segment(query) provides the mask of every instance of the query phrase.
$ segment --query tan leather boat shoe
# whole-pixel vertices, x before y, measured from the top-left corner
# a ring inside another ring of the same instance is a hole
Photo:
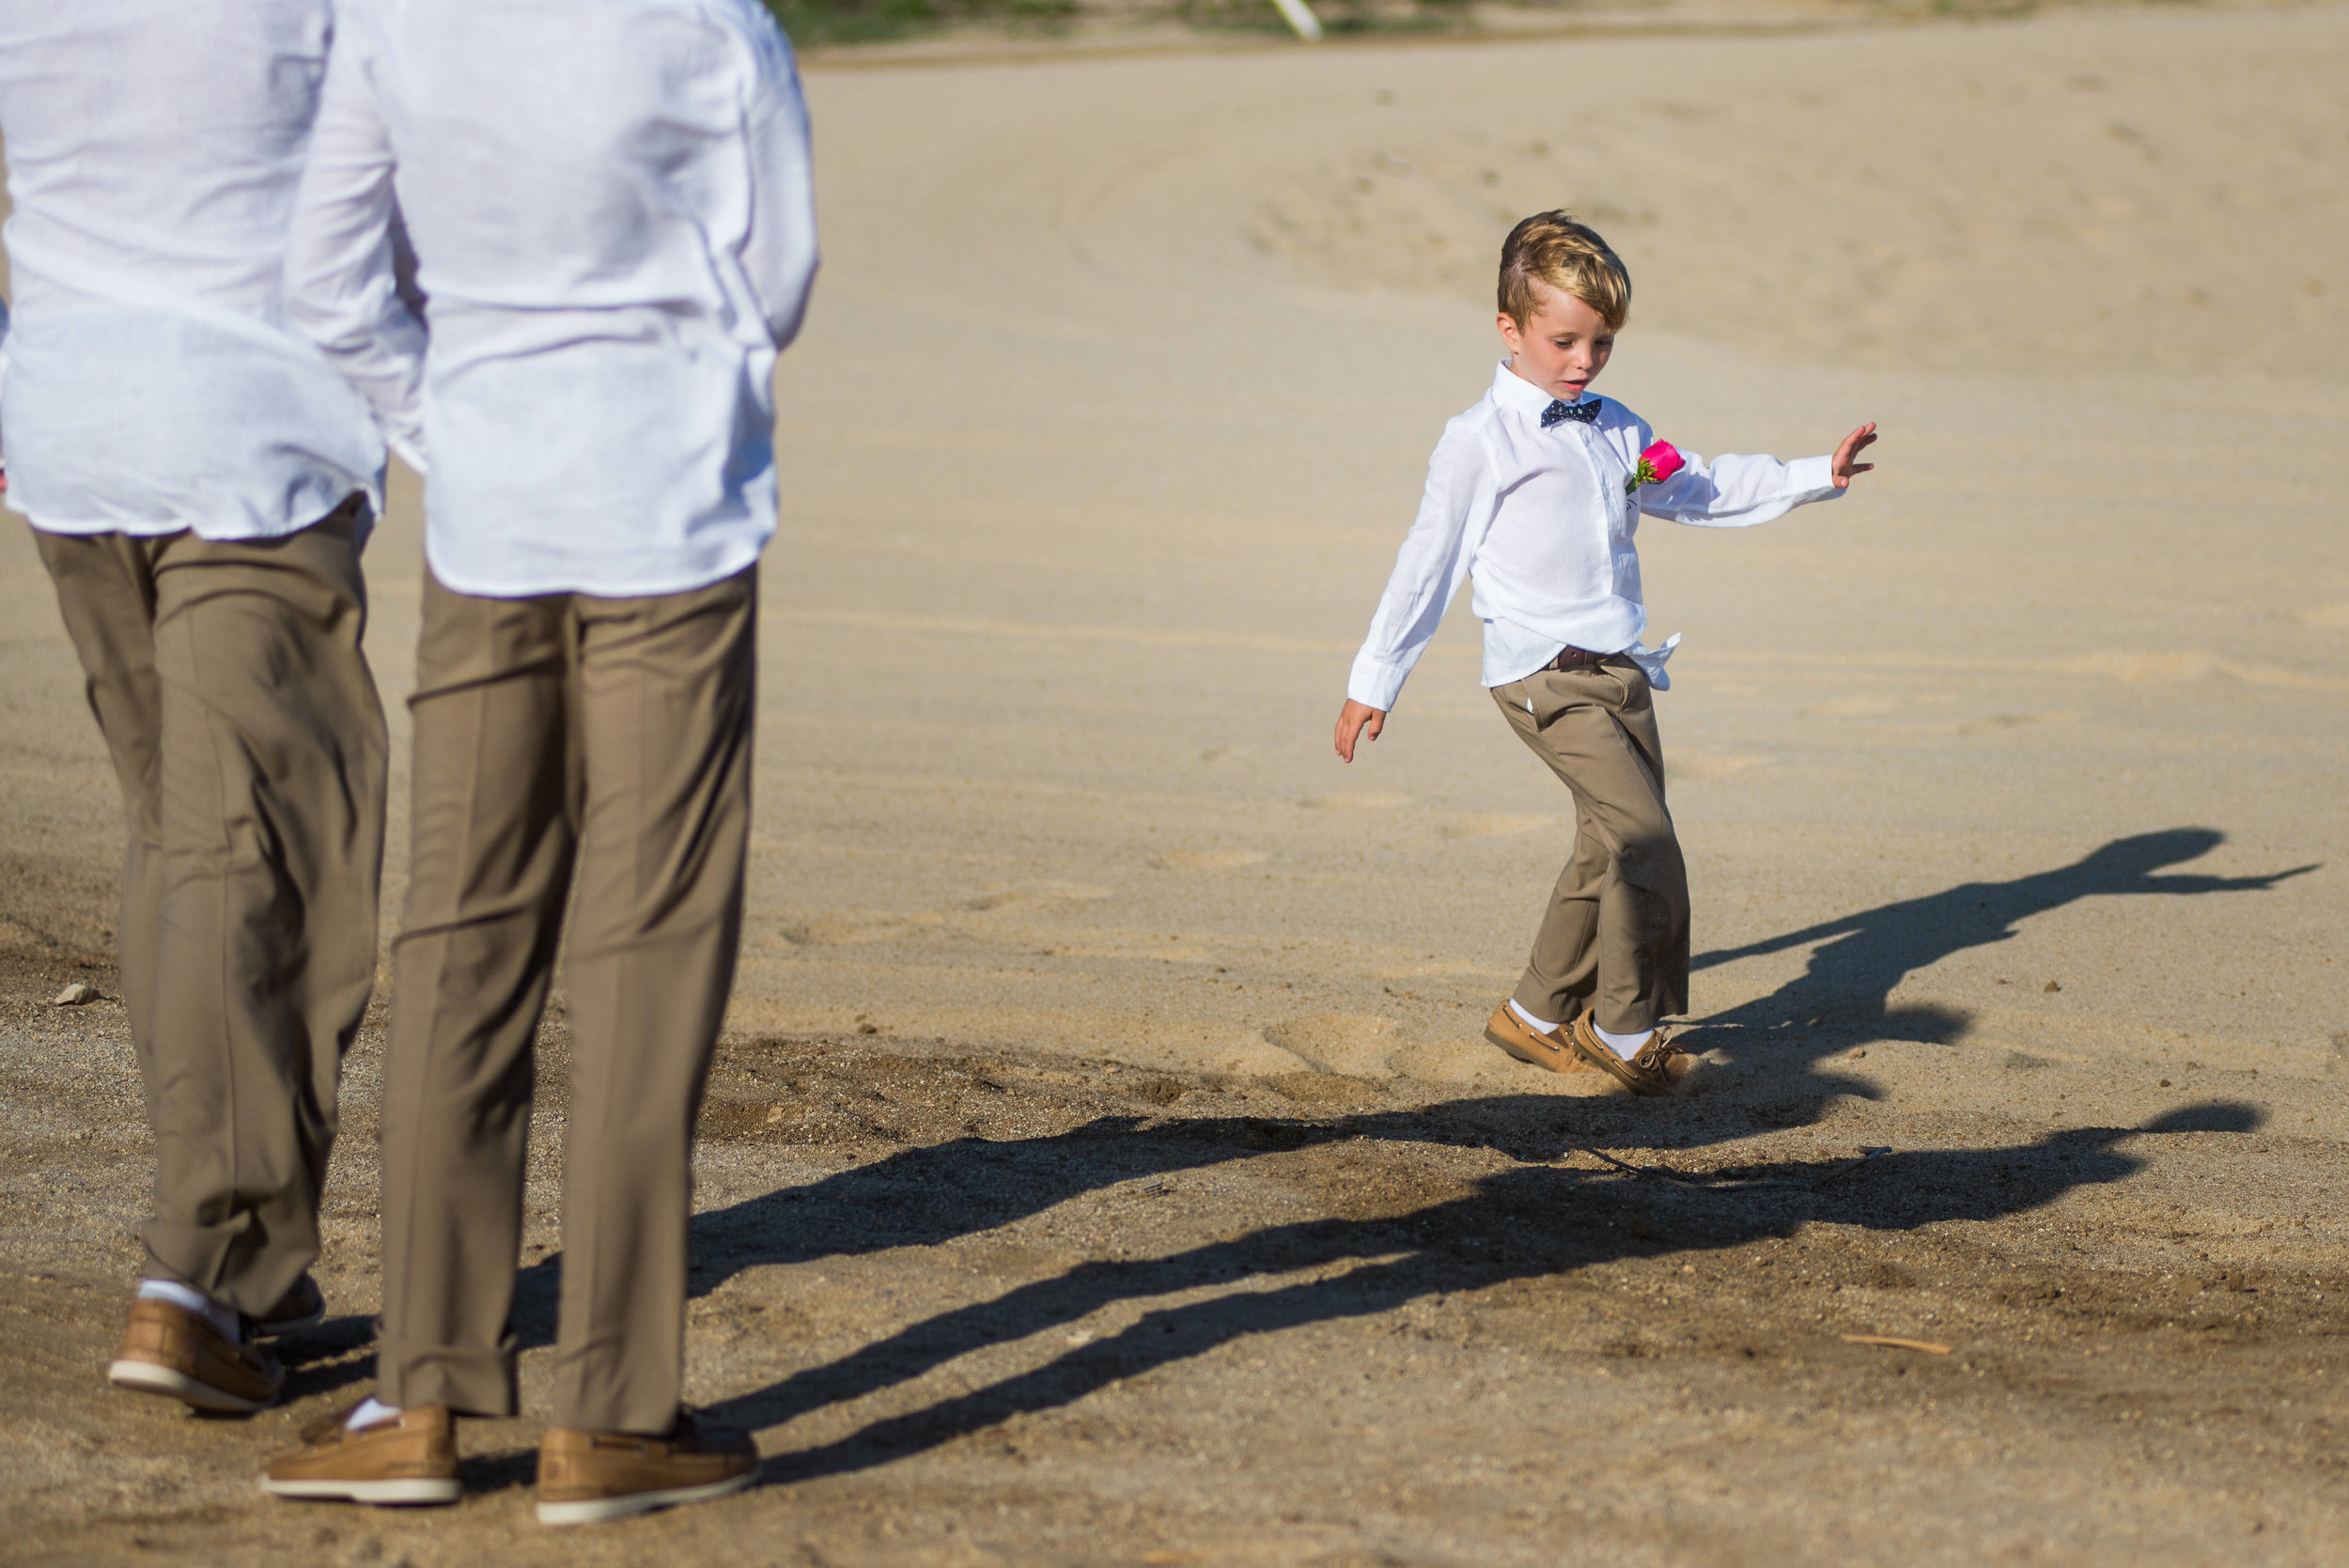
[[[1564,1030],[1538,1033],[1518,1017],[1505,998],[1494,1012],[1486,1028],[1485,1038],[1515,1059],[1557,1073],[1580,1073],[1594,1070],[1569,1044]]]
[[[114,1385],[128,1390],[174,1397],[195,1408],[232,1413],[251,1413],[272,1404],[282,1388],[285,1371],[266,1347],[233,1343],[201,1316],[168,1301],[138,1298],[131,1302],[124,1336],[107,1374]]]
[[[301,1446],[272,1458],[261,1483],[266,1493],[290,1498],[342,1500],[382,1506],[454,1504],[460,1496],[453,1414],[443,1405],[409,1408],[355,1429],[347,1428],[348,1407],[303,1430]]]
[[[662,1436],[552,1428],[543,1433],[538,1458],[537,1515],[541,1525],[561,1526],[607,1521],[667,1507],[710,1499],[750,1487],[757,1478],[758,1455],[749,1436],[725,1428],[698,1426],[690,1415],[681,1414],[672,1430]]]
[[[1595,1033],[1595,1013],[1587,1012],[1576,1019],[1565,1034],[1572,1047],[1592,1066],[1609,1073],[1635,1094],[1645,1095],[1671,1095],[1677,1082],[1686,1077],[1691,1059],[1675,1061],[1685,1055],[1664,1028],[1657,1028],[1632,1059],[1625,1060]]]

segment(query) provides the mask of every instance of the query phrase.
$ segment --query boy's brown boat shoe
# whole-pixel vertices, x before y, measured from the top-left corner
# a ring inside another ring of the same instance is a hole
[[[252,1413],[274,1402],[283,1385],[284,1370],[272,1352],[256,1344],[233,1343],[201,1316],[168,1301],[140,1298],[131,1302],[124,1336],[107,1374],[114,1385],[128,1390],[174,1397],[196,1408],[231,1413]]]
[[[1545,1033],[1536,1032],[1522,1020],[1505,999],[1496,1008],[1485,1030],[1485,1038],[1515,1059],[1557,1073],[1580,1073],[1594,1070],[1570,1045],[1563,1030]]]
[[[272,1495],[292,1498],[343,1500],[382,1506],[450,1504],[460,1497],[453,1413],[443,1405],[408,1408],[356,1429],[348,1428],[349,1408],[325,1418],[303,1430],[301,1446],[272,1458],[261,1484]]]
[[[1657,1027],[1632,1058],[1626,1060],[1595,1034],[1594,1012],[1586,1012],[1575,1020],[1565,1034],[1575,1050],[1593,1066],[1609,1073],[1636,1094],[1663,1095],[1673,1094],[1676,1081],[1685,1077],[1691,1063],[1664,1029]]]
[[[552,1428],[542,1435],[538,1462],[537,1515],[541,1525],[559,1526],[607,1521],[666,1507],[709,1499],[750,1487],[757,1478],[758,1455],[749,1436],[728,1429],[698,1426],[690,1415],[680,1414],[675,1426],[663,1436]]]
[[[315,1327],[323,1321],[326,1304],[320,1288],[311,1275],[304,1273],[272,1308],[257,1318],[246,1318],[245,1325],[247,1334],[267,1337],[289,1334]]]

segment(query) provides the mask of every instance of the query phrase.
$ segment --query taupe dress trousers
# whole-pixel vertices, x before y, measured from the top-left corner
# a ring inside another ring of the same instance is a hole
[[[565,965],[571,1060],[563,1168],[561,1291],[552,1423],[565,1428],[656,1434],[671,1427],[679,1405],[693,1126],[730,988],[738,947],[751,803],[756,567],[697,591],[630,599],[562,594],[502,599],[460,595],[427,577],[414,696],[413,851],[403,928],[395,944],[395,992],[383,1107],[384,1298],[379,1398],[498,1416],[516,1412],[515,1338],[510,1328],[537,1037],[568,897],[574,912]]]
[[[1649,683],[1636,661],[1615,655],[1597,664],[1546,670],[1491,691],[1515,731],[1566,785],[1575,799],[1577,828],[1574,852],[1556,883],[1514,1001],[1533,1017],[1565,1023],[1595,1005],[1599,1028],[1635,1034],[1686,1010],[1689,957],[1689,904],[1685,863],[1666,801],[1663,762]]]
[[[35,533],[120,783],[128,828],[117,935],[124,994],[156,1146],[152,1210],[141,1232],[155,1269],[257,1316],[273,1306],[318,1257],[318,1206],[335,1128],[339,1066],[373,990],[387,753],[384,719],[362,645],[366,606],[359,556],[366,505],[356,494],[328,519],[286,537],[216,542],[185,531],[159,536]]]

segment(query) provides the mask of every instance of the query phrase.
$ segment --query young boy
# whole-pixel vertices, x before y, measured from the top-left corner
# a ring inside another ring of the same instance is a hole
[[[698,1423],[680,1408],[692,1130],[736,962],[750,820],[758,557],[777,520],[771,375],[802,318],[817,264],[806,116],[787,42],[756,0],[604,0],[584,8],[516,0],[344,0],[288,252],[288,310],[375,403],[394,440],[428,461],[422,620],[413,697],[412,849],[381,1107],[384,1301],[375,1394],[272,1465],[264,1483],[275,1495],[385,1503],[454,1502],[459,1491],[452,1418],[517,1412],[515,1290],[536,1041],[568,908],[570,1063],[552,1422],[539,1446],[537,1516],[551,1526],[600,1521],[739,1490],[756,1477],[750,1438]],[[428,323],[402,303],[395,264],[396,215],[412,241]]]
[[[1473,577],[1472,609],[1486,624],[1483,682],[1515,730],[1574,795],[1577,849],[1558,880],[1519,986],[1490,1016],[1486,1038],[1516,1059],[1557,1072],[1601,1069],[1642,1095],[1670,1093],[1673,1049],[1659,1021],[1686,1010],[1690,917],[1684,863],[1665,799],[1663,762],[1650,691],[1668,688],[1667,657],[1639,642],[1645,625],[1634,536],[1641,512],[1703,526],[1744,526],[1769,520],[1804,503],[1834,498],[1870,465],[1853,459],[1875,439],[1873,423],[1850,432],[1834,454],[1784,464],[1765,456],[1695,459],[1659,482],[1638,483],[1651,428],[1623,406],[1589,394],[1626,318],[1631,288],[1624,265],[1596,233],[1561,210],[1519,222],[1501,248],[1497,325],[1509,352],[1486,397],[1448,424],[1431,458],[1423,500],[1353,668],[1334,736],[1337,754],[1350,764],[1359,737],[1374,739],[1466,574]]]

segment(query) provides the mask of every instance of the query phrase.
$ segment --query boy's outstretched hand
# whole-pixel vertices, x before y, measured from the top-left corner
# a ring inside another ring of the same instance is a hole
[[[1839,489],[1846,489],[1856,474],[1871,471],[1875,465],[1871,463],[1859,463],[1854,460],[1859,453],[1876,441],[1876,425],[1872,422],[1856,429],[1844,438],[1833,456],[1831,472],[1835,487]]]
[[[1334,741],[1337,753],[1344,762],[1350,764],[1353,759],[1358,737],[1375,741],[1382,729],[1386,712],[1349,698],[1344,705],[1336,725]]]

